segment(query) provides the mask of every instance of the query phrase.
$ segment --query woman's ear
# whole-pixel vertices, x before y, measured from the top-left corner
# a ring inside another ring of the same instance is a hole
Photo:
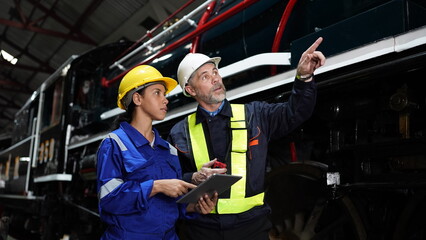
[[[137,106],[141,105],[142,99],[142,97],[139,93],[135,92],[132,96],[132,100],[135,105]]]

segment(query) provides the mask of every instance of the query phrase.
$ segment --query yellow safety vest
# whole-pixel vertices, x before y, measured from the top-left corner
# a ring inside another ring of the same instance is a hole
[[[228,214],[239,213],[249,210],[253,207],[263,205],[264,196],[264,192],[250,197],[245,197],[246,191],[247,172],[246,163],[247,157],[246,155],[247,151],[248,133],[245,118],[245,109],[243,104],[231,104],[233,116],[230,120],[230,125],[232,133],[231,166],[231,174],[242,176],[242,179],[235,183],[231,188],[230,198],[225,199],[221,198],[219,199],[215,210],[210,213]],[[188,116],[188,123],[192,149],[193,149],[193,154],[197,169],[200,170],[202,166],[210,160],[202,124],[196,124],[196,112]]]

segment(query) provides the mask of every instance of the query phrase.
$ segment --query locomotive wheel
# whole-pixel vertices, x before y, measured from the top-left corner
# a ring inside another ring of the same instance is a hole
[[[265,201],[270,205],[272,210],[271,217],[273,228],[270,233],[270,240],[305,240],[309,239],[334,240],[340,239],[351,240],[363,240],[367,238],[364,226],[356,208],[348,196],[341,197],[334,200],[331,198],[330,189],[327,189],[326,182],[324,176],[326,172],[327,166],[323,164],[315,162],[306,162],[302,163],[292,163],[273,170],[267,177],[267,189],[265,197]]]
[[[426,235],[426,228],[425,230],[426,222],[425,218],[426,210],[426,193],[421,191],[415,193],[412,197],[407,203],[399,219],[394,232],[393,240],[417,240],[424,239]]]

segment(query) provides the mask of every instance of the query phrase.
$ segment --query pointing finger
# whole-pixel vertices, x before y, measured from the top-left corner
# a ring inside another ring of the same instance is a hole
[[[198,187],[196,185],[189,183],[185,182],[183,183],[186,188],[188,188],[192,189]]]
[[[323,39],[324,38],[320,37],[306,50],[306,53],[314,53],[323,40]]]

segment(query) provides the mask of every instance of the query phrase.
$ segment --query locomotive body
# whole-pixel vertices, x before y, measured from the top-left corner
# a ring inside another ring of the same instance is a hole
[[[272,142],[269,150],[270,162],[267,170],[266,200],[272,207],[271,219],[274,225],[270,239],[309,239],[313,237],[320,239],[418,239],[426,233],[422,227],[426,222],[421,217],[426,211],[425,199],[426,167],[425,141],[426,95],[422,89],[426,66],[426,21],[423,17],[426,11],[426,4],[422,1],[357,1],[353,2],[331,1],[236,1],[207,1],[176,22],[148,40],[135,43],[122,41],[97,48],[79,56],[73,56],[48,78],[17,114],[11,145],[0,151],[1,188],[0,201],[4,215],[11,219],[9,234],[20,239],[60,239],[65,233],[76,239],[97,239],[103,231],[97,208],[96,177],[96,151],[104,136],[114,128],[114,119],[123,112],[116,107],[117,88],[121,77],[135,65],[149,64],[157,68],[163,75],[175,78],[178,63],[187,52],[201,52],[211,56],[221,56],[220,72],[228,89],[227,97],[231,102],[242,103],[254,100],[273,102],[286,100],[291,90],[299,55],[319,36],[325,37],[320,49],[327,57],[327,64],[315,72],[318,85],[317,105],[312,117],[289,136]],[[165,120],[154,124],[165,139],[172,125],[196,109],[196,103],[183,95],[179,87],[168,96],[170,111]],[[301,228],[294,228],[294,222],[303,223]]]

